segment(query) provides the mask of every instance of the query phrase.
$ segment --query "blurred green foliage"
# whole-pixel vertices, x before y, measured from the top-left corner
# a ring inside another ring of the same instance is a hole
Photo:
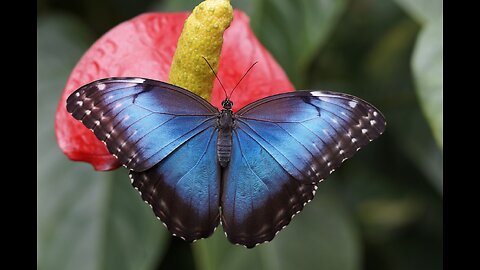
[[[316,198],[272,242],[250,250],[229,244],[220,229],[210,238],[191,245],[170,236],[129,183],[127,173],[122,169],[115,172],[94,172],[88,164],[70,162],[57,147],[53,130],[54,113],[68,75],[82,54],[94,40],[120,22],[147,11],[189,11],[199,2],[190,0],[140,1],[76,1],[38,0],[37,11],[37,259],[38,269],[324,269],[410,269],[442,269],[443,239],[443,87],[442,2],[438,0],[359,0],[355,1],[343,0],[233,0],[232,5],[250,14],[252,27],[260,40],[280,63],[298,89],[328,89],[350,93],[368,100],[385,113],[388,123],[386,133],[359,153],[320,185]]]

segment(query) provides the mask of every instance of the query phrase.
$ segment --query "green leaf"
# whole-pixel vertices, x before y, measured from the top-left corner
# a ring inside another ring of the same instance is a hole
[[[360,269],[360,246],[356,229],[348,218],[348,214],[326,183],[322,183],[314,200],[299,214],[293,220],[290,225],[280,232],[270,243],[266,243],[251,249],[230,244],[219,227],[213,237],[199,241],[193,245],[195,257],[198,267],[203,270],[210,269],[306,269],[334,269],[349,270]]]
[[[438,20],[427,24],[421,32],[418,38],[412,60],[412,66],[417,90],[417,94],[421,102],[422,109],[429,123],[436,141],[442,150],[443,148],[443,57],[442,30],[443,17]]]
[[[54,134],[54,115],[62,91],[69,74],[82,54],[93,40],[87,29],[79,22],[71,17],[58,15],[39,18],[37,29],[37,203],[37,269],[153,269],[164,249],[166,229],[155,218],[150,208],[142,202],[138,194],[130,185],[126,171],[110,172],[95,172],[90,165],[69,161],[57,146]]]
[[[391,134],[398,146],[398,152],[402,152],[409,157],[435,188],[443,194],[443,165],[442,154],[435,141],[429,128],[429,120],[420,108],[426,104],[431,104],[433,110],[441,110],[437,113],[441,116],[442,102],[435,102],[435,98],[442,98],[442,94],[432,93],[425,98],[431,99],[424,102],[417,102],[420,91],[416,90],[410,78],[405,78],[411,74],[410,66],[411,50],[418,32],[418,25],[412,20],[407,18],[393,25],[376,43],[373,49],[369,52],[365,67],[370,80],[375,82],[375,85],[366,89],[385,89],[383,101],[387,105],[383,111],[386,115],[388,124],[386,134]],[[427,82],[426,78],[419,78]],[[422,72],[413,72],[417,75]],[[439,81],[434,77],[435,82]]]
[[[420,101],[422,110],[428,121],[434,137],[438,146],[443,150],[443,38],[442,34],[443,30],[443,6],[441,0],[423,0],[419,1],[411,0],[396,0],[396,2],[408,12],[413,17],[422,24],[422,29],[418,37],[412,60],[412,67],[414,74],[417,94]]]

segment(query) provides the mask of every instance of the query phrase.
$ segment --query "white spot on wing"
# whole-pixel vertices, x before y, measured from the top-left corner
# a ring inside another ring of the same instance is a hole
[[[348,103],[351,108],[355,108],[357,106],[357,102],[353,101],[349,101]]]
[[[374,120],[370,120],[370,123],[372,126],[376,124],[376,121]]]
[[[362,134],[366,134],[367,133],[367,129],[362,129]]]
[[[130,179],[132,185],[134,181],[132,174],[129,174],[129,177]]]
[[[373,113],[373,114],[375,117],[379,115],[378,114],[375,110]]]
[[[79,97],[80,95],[79,91],[78,93],[77,91],[75,94],[75,97]]]
[[[97,85],[98,90],[104,90],[106,87],[106,85],[102,83]]]

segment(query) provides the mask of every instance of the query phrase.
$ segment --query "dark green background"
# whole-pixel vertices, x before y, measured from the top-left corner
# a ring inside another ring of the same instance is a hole
[[[88,47],[101,35],[119,23],[147,11],[189,11],[200,1],[186,0],[168,0],[162,1],[92,0],[80,1],[38,0],[37,51],[37,264],[39,269],[323,269],[353,270],[360,269],[443,269],[443,87],[442,2],[438,0],[296,0],[233,0],[232,5],[247,12],[256,35],[280,63],[297,89],[327,89],[354,94],[376,105],[386,116],[388,124],[385,134],[361,151],[320,185],[315,199],[272,242],[250,250],[229,244],[220,228],[212,238],[191,245],[170,236],[130,184],[125,170],[120,169],[114,172],[96,172],[87,164],[69,161],[61,152],[56,144],[53,127],[55,109],[70,71]]]

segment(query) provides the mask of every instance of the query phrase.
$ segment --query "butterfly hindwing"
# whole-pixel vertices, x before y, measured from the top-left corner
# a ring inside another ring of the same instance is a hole
[[[293,215],[299,212],[303,207],[305,203],[313,198],[316,185],[303,183],[295,179],[283,169],[277,161],[252,137],[240,128],[234,132],[233,139],[232,156],[229,165],[224,173],[224,187],[222,191],[222,224],[227,237],[231,242],[243,245],[250,248],[259,243],[272,240],[278,231],[279,231],[289,223]]]
[[[189,242],[210,236],[219,223],[220,169],[216,159],[215,147],[218,132],[212,127],[201,132],[182,145],[158,164],[143,172],[130,171],[133,186],[140,192],[142,197],[152,208],[157,217],[164,223],[171,233]]]
[[[168,155],[180,145],[200,132],[214,125],[218,110],[207,102],[196,95],[184,89],[163,82],[140,78],[109,78],[93,82],[82,87],[73,93],[67,100],[67,109],[72,115],[95,133],[96,137],[105,143],[110,153],[114,154],[127,168],[137,171],[143,171],[153,166]]]
[[[309,91],[298,91],[265,98],[248,105],[240,110],[235,116],[236,122],[232,151],[232,159],[223,178],[224,184],[222,199],[222,220],[227,235],[230,241],[251,247],[258,243],[271,240],[279,230],[289,223],[293,215],[302,209],[305,204],[313,198],[317,183],[325,178],[367,143],[376,138],[384,131],[385,121],[380,112],[371,105],[360,99],[349,95],[331,92]]]

